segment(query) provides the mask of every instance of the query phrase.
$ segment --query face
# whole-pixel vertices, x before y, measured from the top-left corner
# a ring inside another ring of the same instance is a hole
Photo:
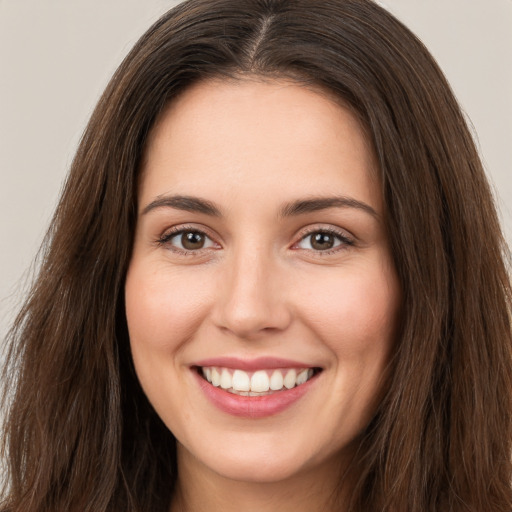
[[[400,296],[383,220],[384,211],[374,159],[359,123],[349,111],[323,95],[290,82],[239,81],[235,82],[206,81],[188,90],[163,113],[150,138],[139,190],[139,210],[134,247],[126,282],[126,310],[132,354],[138,378],[153,407],[178,440],[179,460],[227,478],[257,482],[272,482],[330,467],[349,453],[351,444],[369,421],[383,391],[395,333]]]

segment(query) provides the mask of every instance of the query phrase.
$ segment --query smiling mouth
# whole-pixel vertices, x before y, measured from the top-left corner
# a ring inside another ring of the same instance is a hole
[[[321,372],[322,368],[292,368],[265,370],[258,370],[253,372],[249,372],[239,369],[235,369],[220,367],[207,366],[203,367],[196,367],[197,372],[201,377],[212,385],[233,394],[243,396],[266,396],[295,388],[304,384]]]

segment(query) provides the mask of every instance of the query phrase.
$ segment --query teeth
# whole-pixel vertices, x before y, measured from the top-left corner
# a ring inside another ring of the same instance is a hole
[[[251,391],[256,392],[264,392],[269,390],[269,384],[270,386],[269,378],[267,374],[264,370],[256,371],[252,376],[251,381]]]
[[[308,371],[307,369],[302,371],[297,375],[296,380],[297,385],[300,385],[304,383],[308,380]]]
[[[221,375],[220,383],[220,387],[223,389],[228,389],[232,388],[232,379],[231,375],[227,369],[223,369]]]
[[[313,368],[301,369],[278,369],[271,371],[263,370],[259,370],[251,374],[239,369],[231,370],[227,368],[207,367],[202,367],[202,373],[205,379],[213,385],[237,394],[248,396],[258,396],[263,394],[267,394],[285,389],[290,389],[303,384],[309,380],[314,374]]]
[[[289,370],[284,378],[284,386],[288,389],[290,389],[294,387],[296,383],[296,379],[297,375],[295,369],[290,369],[292,370]]]
[[[232,386],[234,390],[241,391],[251,391],[251,382],[247,373],[243,371],[239,370],[235,370],[233,374],[232,382]]]
[[[213,385],[217,387],[220,386],[221,377],[219,371],[218,372],[217,368],[212,368],[211,375],[211,381]]]
[[[270,389],[273,390],[281,390],[283,386],[283,376],[281,372],[279,371],[274,371],[270,379]]]

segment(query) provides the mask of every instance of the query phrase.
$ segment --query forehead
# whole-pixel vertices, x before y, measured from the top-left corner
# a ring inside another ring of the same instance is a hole
[[[144,201],[160,194],[173,193],[212,195],[229,198],[228,192],[250,192],[268,195],[277,188],[284,195],[321,195],[337,193],[354,195],[373,204],[377,210],[382,209],[374,155],[360,123],[348,108],[324,94],[290,81],[235,80],[231,81],[211,80],[197,84],[187,90],[167,107],[154,126],[147,145],[141,180],[140,195]]]

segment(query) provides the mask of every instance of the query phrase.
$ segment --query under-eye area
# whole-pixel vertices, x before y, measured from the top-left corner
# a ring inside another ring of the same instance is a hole
[[[268,395],[292,389],[305,383],[313,379],[322,372],[322,368],[317,367],[303,368],[288,368],[251,371],[221,367],[210,366],[206,367],[194,367],[194,370],[204,379],[214,386],[223,389],[227,392],[243,396],[255,397]]]

